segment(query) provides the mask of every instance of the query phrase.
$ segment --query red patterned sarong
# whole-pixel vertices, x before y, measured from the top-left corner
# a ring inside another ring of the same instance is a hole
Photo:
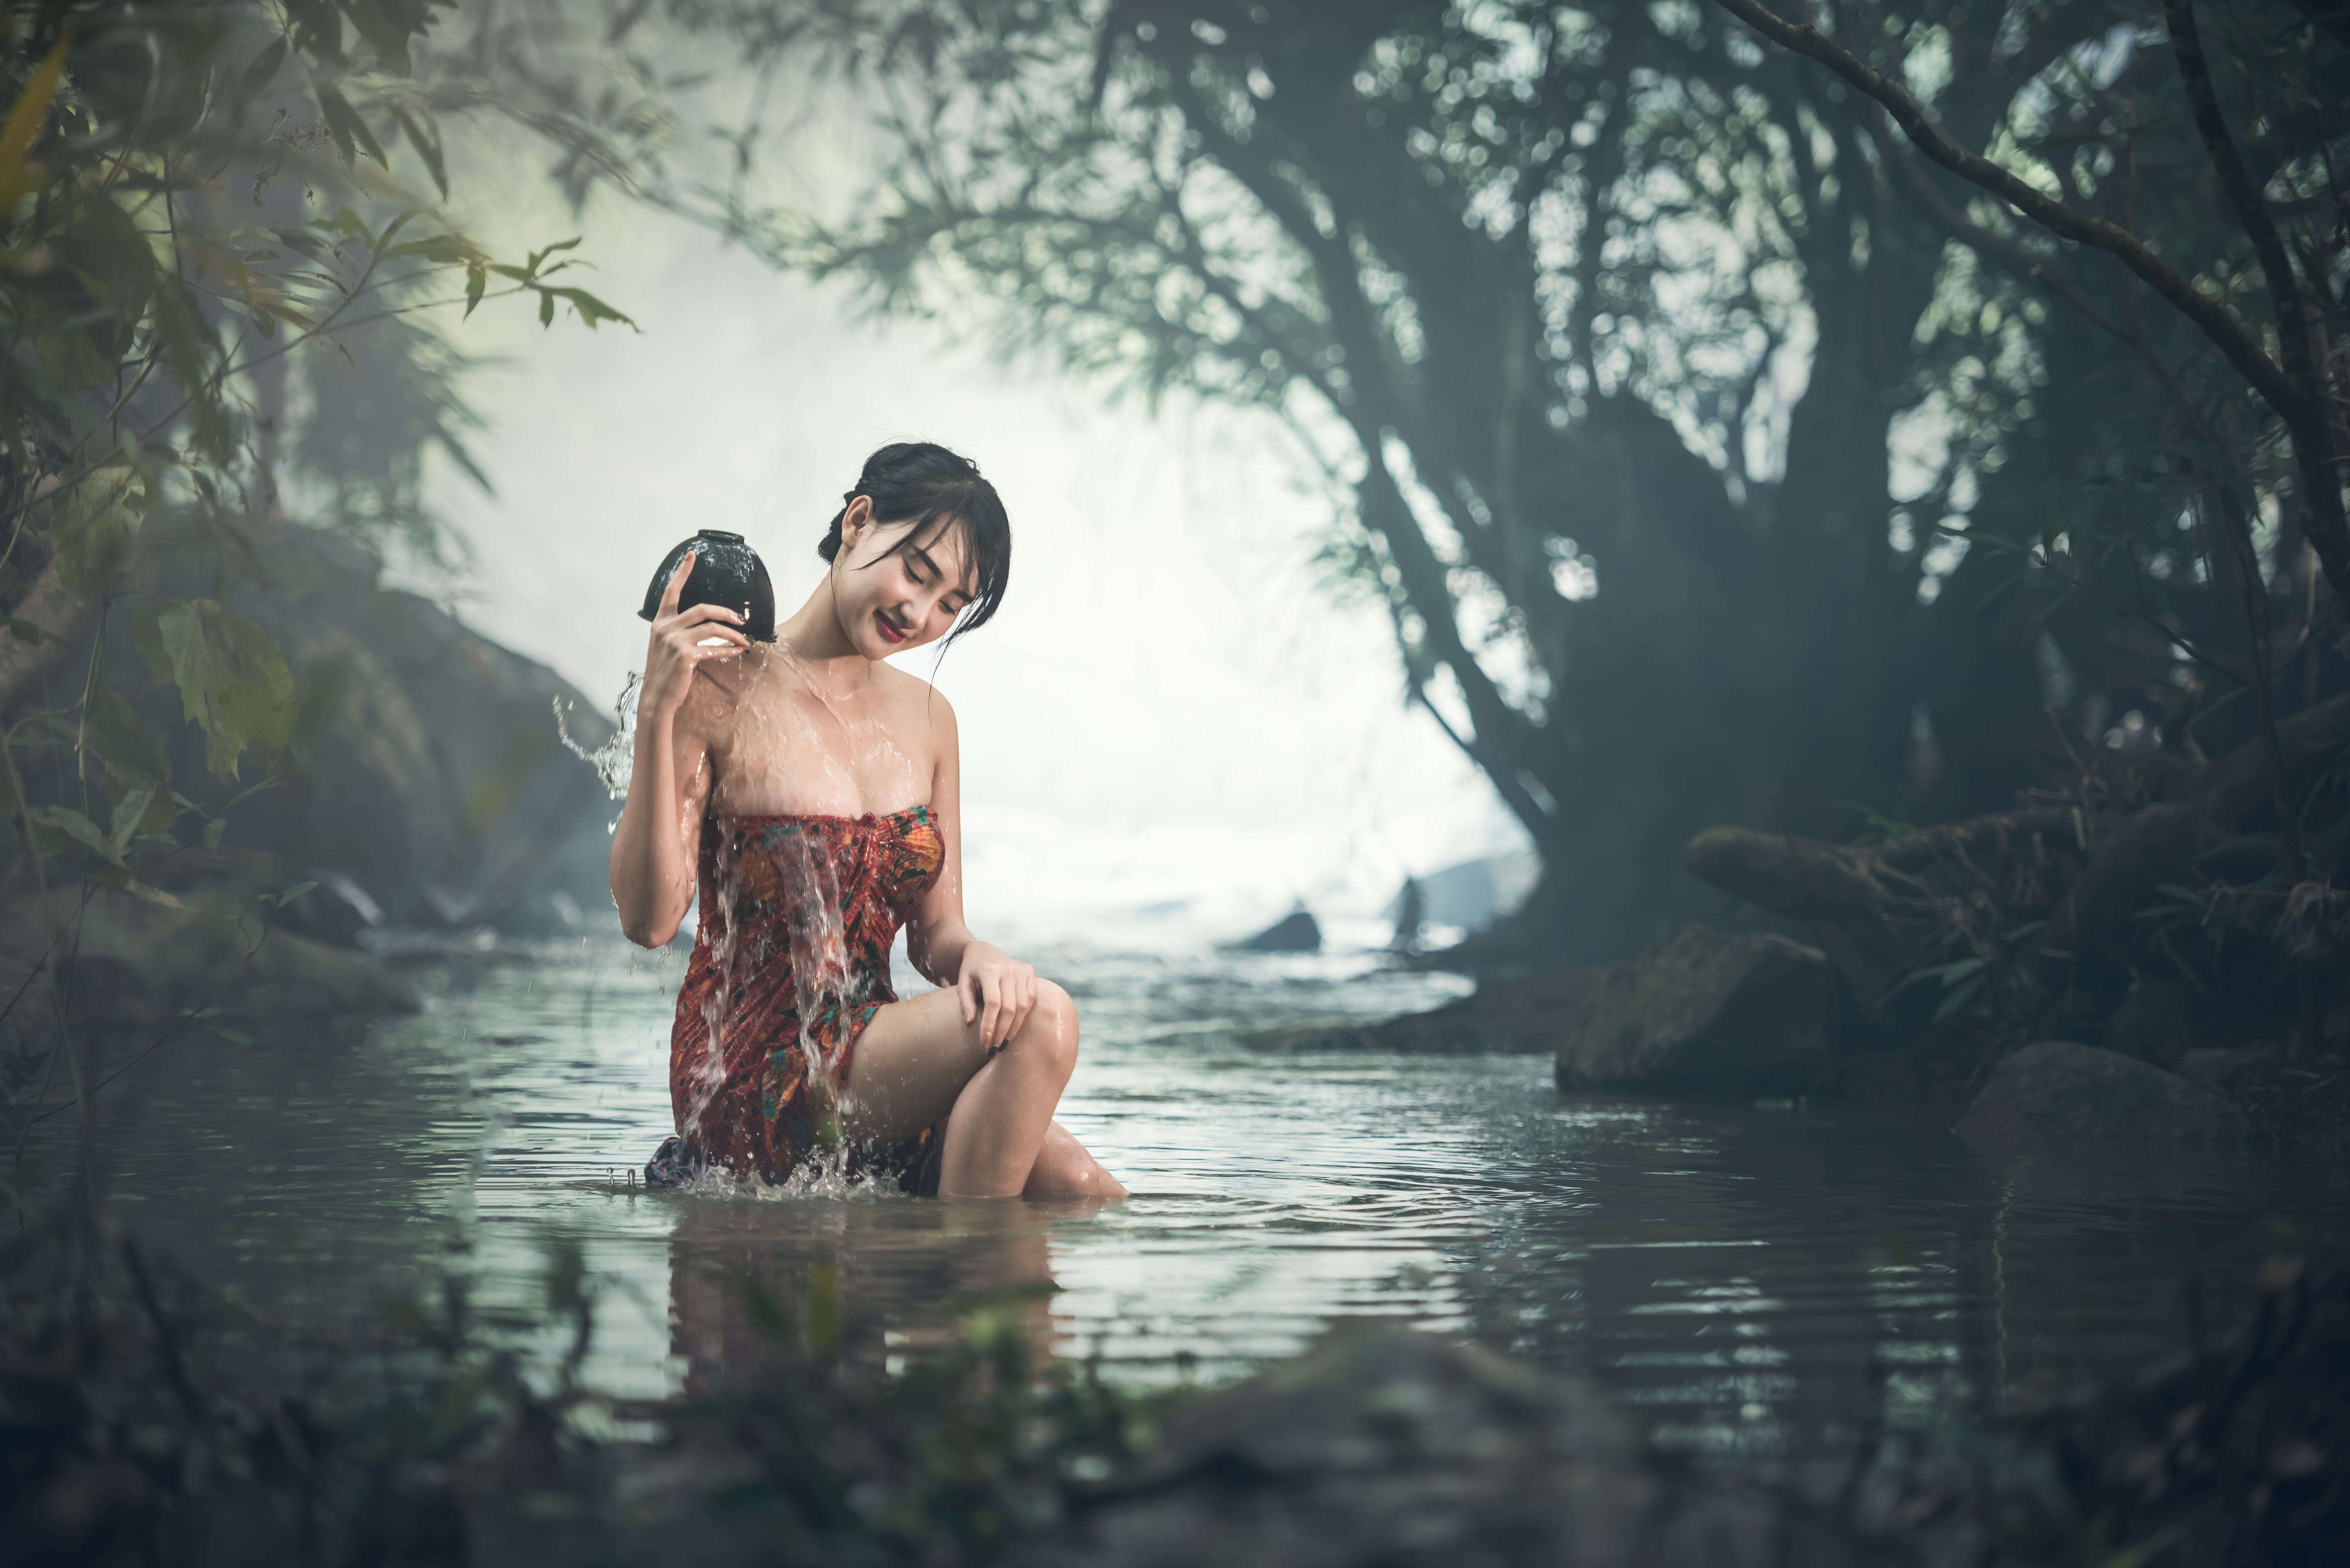
[[[858,1038],[880,1005],[898,1000],[889,979],[889,950],[898,932],[941,871],[944,844],[927,805],[887,815],[712,816],[704,821],[700,847],[698,938],[679,994],[672,1033],[671,1083],[677,1128],[694,1156],[714,1167],[775,1183],[842,1145],[835,1106]],[[898,1149],[846,1151],[845,1170],[904,1171],[922,1160],[930,1131]]]

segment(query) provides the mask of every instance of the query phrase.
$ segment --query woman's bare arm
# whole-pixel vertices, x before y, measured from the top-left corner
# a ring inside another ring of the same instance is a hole
[[[963,949],[973,940],[965,923],[962,888],[959,782],[959,736],[953,709],[942,695],[931,695],[924,704],[934,717],[936,750],[929,808],[941,838],[943,853],[941,873],[915,910],[906,929],[909,957],[916,970],[941,988],[955,982]]]
[[[965,1023],[979,1025],[983,1045],[992,1050],[1010,1040],[1037,1003],[1037,981],[1034,969],[973,936],[964,921],[962,879],[958,732],[951,705],[941,696],[934,702],[939,728],[931,806],[942,840],[943,859],[940,877],[917,909],[908,927],[908,954],[917,970],[941,988],[952,986],[962,993]]]
[[[681,613],[676,603],[696,557],[688,556],[668,584],[651,632],[639,707],[630,787],[614,836],[609,882],[625,936],[641,947],[660,947],[672,939],[693,897],[697,836],[712,787],[708,715],[702,711],[718,697],[707,682],[695,680],[701,663],[739,656],[749,641],[737,628],[740,614],[719,605],[699,605]]]

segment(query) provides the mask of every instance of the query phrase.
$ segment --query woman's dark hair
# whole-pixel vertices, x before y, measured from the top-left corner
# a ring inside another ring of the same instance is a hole
[[[970,603],[949,641],[985,624],[1001,604],[1008,581],[1011,545],[1008,518],[997,492],[971,461],[932,442],[900,442],[884,446],[867,460],[856,486],[845,497],[816,552],[828,564],[838,556],[847,505],[861,495],[870,500],[873,521],[885,525],[908,524],[901,537],[884,555],[894,554],[929,535],[934,523],[962,526],[977,582]]]

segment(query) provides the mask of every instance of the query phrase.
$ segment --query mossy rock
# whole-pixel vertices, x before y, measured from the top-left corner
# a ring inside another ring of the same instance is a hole
[[[2249,1139],[2249,1122],[2242,1109],[2178,1075],[2119,1053],[2069,1041],[2046,1041],[2023,1047],[2002,1059],[1957,1126],[1960,1137],[1979,1147],[2054,1147],[2086,1140],[2135,1140],[2236,1147]]]
[[[1626,1089],[1739,1095],[1806,1090],[1825,1063],[1823,1027],[1826,961],[1823,952],[1773,934],[1728,935],[1688,926],[1658,947],[1612,970],[1566,1023],[1557,1047],[1555,1078],[1561,1090]]]

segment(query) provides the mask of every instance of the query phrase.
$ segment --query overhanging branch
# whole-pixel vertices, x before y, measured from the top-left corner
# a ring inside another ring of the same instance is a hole
[[[2007,202],[2022,214],[2062,237],[2113,254],[2192,322],[2284,421],[2293,438],[2306,494],[2307,533],[2337,593],[2350,598],[2350,527],[2345,527],[2323,388],[2309,375],[2296,376],[2271,358],[2223,304],[2200,293],[2190,279],[2164,264],[2137,236],[2107,220],[2079,213],[2032,187],[2012,171],[1955,143],[1937,126],[1909,91],[1810,26],[1783,19],[1754,0],[1714,0],[1717,5],[1772,41],[1824,65],[1882,105],[1912,142],[1931,160]],[[2288,270],[2286,294],[2278,295],[2272,278],[2272,297],[2280,307],[2293,294]]]

